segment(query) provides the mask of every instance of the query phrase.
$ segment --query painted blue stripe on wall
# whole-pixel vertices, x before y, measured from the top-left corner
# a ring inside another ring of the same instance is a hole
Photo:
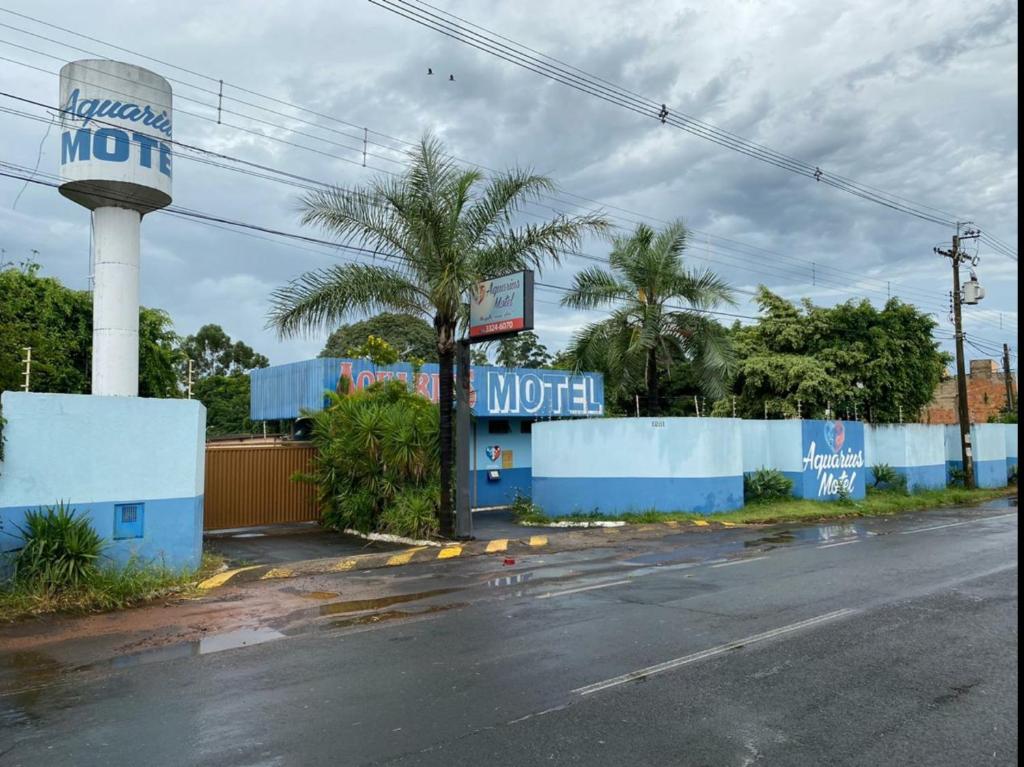
[[[941,489],[947,485],[947,466],[943,464],[922,466],[893,466],[894,470],[906,478],[908,490],[923,489]],[[869,467],[866,471],[866,483],[873,487],[875,479],[873,470]]]
[[[79,504],[70,503],[77,513],[90,519],[94,528],[107,543],[103,554],[108,560],[123,565],[134,556],[140,563],[163,564],[174,569],[198,567],[202,559],[203,496],[189,498],[104,501]],[[115,504],[144,503],[144,534],[142,538],[113,540]],[[24,513],[39,506],[0,507],[0,552],[21,548],[21,539],[16,526],[23,526]]]
[[[475,506],[481,507],[507,505],[513,502],[517,492],[529,497],[532,490],[532,470],[528,467],[523,468],[500,469],[500,479],[496,482],[492,482],[487,479],[487,471],[479,470],[475,472],[476,490]]]
[[[975,476],[975,482],[979,488],[999,488],[1006,487],[1008,483],[1006,459],[998,460],[983,460],[974,462]],[[953,469],[962,469],[963,465],[962,461],[947,461],[947,472]]]
[[[533,499],[549,516],[562,516],[577,512],[588,513],[594,511],[611,514],[654,509],[658,511],[689,511],[703,513],[721,512],[740,508],[743,504],[743,476],[695,478],[620,478],[596,478],[534,477],[533,479]]]

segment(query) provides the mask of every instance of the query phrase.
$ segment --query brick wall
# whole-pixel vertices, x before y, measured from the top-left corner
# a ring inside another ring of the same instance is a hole
[[[968,406],[971,421],[977,423],[986,423],[990,415],[996,414],[1005,407],[1006,399],[1005,378],[998,363],[992,360],[970,360],[970,371],[967,376]],[[936,424],[953,424],[958,422],[957,381],[954,375],[940,382],[931,401],[922,414],[921,422]],[[1017,386],[1016,377],[1011,373],[1012,387],[1015,403],[1017,395]]]

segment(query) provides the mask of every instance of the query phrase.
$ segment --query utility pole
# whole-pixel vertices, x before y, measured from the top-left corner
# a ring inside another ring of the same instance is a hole
[[[193,360],[188,358],[187,375],[187,398],[190,399],[192,398],[193,388]]]
[[[24,347],[23,350],[26,354],[24,361],[25,368],[23,373],[24,377],[24,383],[22,387],[24,392],[29,392],[30,388],[31,355],[31,347]]]
[[[1006,392],[1007,412],[1012,413],[1015,408],[1011,370],[1010,366],[1009,351],[1008,345],[1003,343],[1003,364]]]
[[[971,431],[963,340],[960,273],[960,263],[973,260],[961,250],[961,242],[966,239],[975,239],[980,236],[980,232],[968,228],[962,236],[960,230],[962,224],[957,223],[957,232],[952,239],[952,248],[947,251],[935,247],[935,252],[950,259],[952,266],[953,289],[952,293],[955,348],[956,356],[959,425],[961,438],[961,450],[965,488],[975,489],[975,481],[971,437]]]

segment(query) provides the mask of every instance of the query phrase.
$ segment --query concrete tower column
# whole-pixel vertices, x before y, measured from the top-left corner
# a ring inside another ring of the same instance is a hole
[[[137,396],[139,367],[139,279],[141,215],[137,210],[107,206],[94,209],[94,259],[92,395]]]

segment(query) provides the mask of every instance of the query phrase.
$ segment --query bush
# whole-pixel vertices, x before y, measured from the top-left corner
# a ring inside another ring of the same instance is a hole
[[[14,580],[24,583],[31,581],[52,592],[85,584],[98,574],[98,561],[104,547],[103,540],[85,517],[77,516],[75,511],[61,501],[58,505],[26,512],[24,528],[19,528],[24,541],[23,546],[13,556]]]
[[[897,471],[886,463],[874,465],[872,468],[874,479],[873,488],[880,490],[884,490],[904,493],[908,493],[908,485],[906,476]]]
[[[328,393],[329,403],[326,409],[308,416],[312,422],[312,443],[317,450],[311,472],[296,478],[316,485],[323,525],[337,529],[355,529],[363,532],[384,531],[405,535],[435,531],[439,499],[438,408],[426,399],[409,391],[404,381],[393,381],[377,384],[350,394]],[[432,498],[435,523],[427,520],[428,501]]]
[[[511,507],[512,512],[517,521],[522,524],[543,524],[549,521],[541,508],[532,502],[531,498],[517,491]]]
[[[951,468],[949,471],[949,476],[948,487],[965,487],[966,479],[966,473],[964,469],[960,468]]]
[[[1018,481],[1018,466],[1015,464],[1009,468],[1008,473],[1008,485],[1017,485]]]
[[[439,488],[434,485],[421,488],[412,488],[403,490],[396,494],[391,503],[380,515],[379,526],[383,532],[410,538],[426,538],[438,534],[439,524]]]
[[[746,503],[757,503],[788,499],[792,496],[793,482],[779,470],[763,468],[754,472],[744,475],[744,495]]]

